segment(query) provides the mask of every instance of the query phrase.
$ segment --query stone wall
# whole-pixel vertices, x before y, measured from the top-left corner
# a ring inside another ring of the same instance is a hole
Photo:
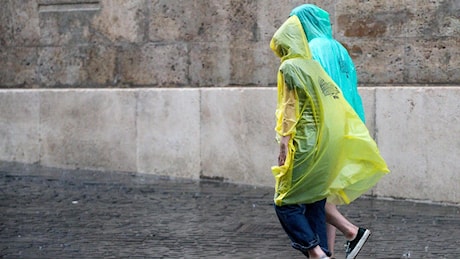
[[[291,9],[306,1],[236,0],[232,1],[212,0],[0,0],[0,161],[41,164],[49,167],[92,169],[148,173],[193,178],[208,177],[258,185],[273,185],[269,167],[276,163],[277,145],[274,141],[274,108],[276,100],[276,73],[279,63],[269,48],[269,42],[274,32],[287,17]],[[369,194],[380,196],[460,203],[460,167],[455,162],[460,151],[459,135],[460,107],[457,101],[460,97],[460,2],[456,0],[435,1],[421,0],[406,0],[402,1],[326,0],[312,1],[331,13],[335,37],[349,49],[357,68],[368,125],[392,171]]]
[[[270,86],[275,84],[274,72],[278,64],[268,46],[270,38],[288,15],[291,9],[306,1],[232,0],[187,1],[169,0],[2,0],[0,18],[0,87],[28,88],[101,87],[185,87]],[[456,0],[433,1],[423,0],[411,0],[339,1],[328,0],[324,1],[312,1],[330,12],[336,38],[345,44],[355,60],[361,85],[454,84],[460,83],[460,35],[460,3]]]

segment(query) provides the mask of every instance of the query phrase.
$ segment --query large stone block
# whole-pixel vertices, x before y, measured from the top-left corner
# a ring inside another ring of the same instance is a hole
[[[85,53],[84,65],[84,69],[87,73],[86,84],[89,85],[102,86],[111,85],[115,85],[118,83],[117,64],[117,50],[113,47],[105,45],[91,45],[84,49]]]
[[[109,40],[118,44],[125,42],[136,43],[144,41],[146,37],[146,32],[147,6],[144,0],[132,0],[128,1],[120,0],[100,0],[101,9],[97,16],[92,20],[92,24],[97,31],[109,39]]]
[[[7,16],[11,16],[9,20],[10,23],[5,24],[7,28],[9,27],[11,31],[13,38],[6,41],[7,45],[22,46],[33,46],[38,44],[39,40],[39,23],[38,14],[36,11],[36,6],[37,4],[35,0],[20,0],[16,1],[1,1],[2,9],[6,8],[0,12]],[[4,12],[6,11],[11,11],[8,13]]]
[[[149,90],[138,90],[137,121],[138,171],[144,173],[148,173],[171,176],[192,178],[196,179],[199,178],[201,164],[200,163],[200,105],[199,107],[200,98],[198,89],[151,89]]]
[[[149,22],[149,39],[152,41],[178,41],[201,42],[228,42],[230,38],[228,31],[228,14],[230,7],[230,1],[211,0],[205,1],[181,1],[159,0],[149,0],[150,17]]]
[[[407,31],[407,37],[428,38],[436,39],[442,37],[451,37],[459,39],[460,27],[460,2],[456,0],[433,1],[427,0],[420,0],[418,1],[406,1],[405,5],[408,10],[412,10],[413,14],[413,19],[409,19],[406,25]]]
[[[0,47],[0,87],[26,87],[28,88],[35,87],[39,81],[37,71],[36,72],[38,57],[38,52],[37,48],[31,47]]]
[[[39,17],[40,44],[45,45],[59,46],[66,45],[78,45],[90,43],[95,35],[92,26],[91,21],[97,14],[97,10],[86,10],[72,9],[76,4],[64,5],[52,4],[44,2],[39,7],[38,12],[32,12],[34,13],[38,13]],[[54,6],[62,6],[66,8],[54,9]],[[46,8],[49,6],[53,8]]]
[[[66,168],[96,169],[134,172],[137,170],[136,163],[136,99],[134,91],[90,90],[53,90],[40,92],[40,151],[41,163],[46,166]]]
[[[460,201],[459,185],[460,181],[459,172],[460,168],[457,162],[460,146],[458,135],[460,131],[460,116],[452,111],[459,111],[460,107],[458,103],[460,88],[395,88],[378,88],[376,95],[376,107],[377,115],[376,122],[378,143],[383,156],[387,161],[391,173],[383,178],[378,184],[375,190],[376,195],[426,200],[450,202],[456,202]]]
[[[230,57],[230,85],[243,86],[247,85],[264,86],[272,85],[276,84],[277,74],[278,68],[280,64],[280,60],[273,52],[270,48],[269,45],[264,42],[255,42],[237,46],[230,47],[231,54]]]
[[[0,46],[5,46],[10,45],[14,42],[13,36],[14,26],[12,18],[13,16],[11,8],[11,2],[13,1],[3,1],[2,4],[2,8],[0,11]]]
[[[275,32],[289,16],[290,13],[294,8],[303,4],[314,4],[325,10],[330,13],[332,19],[335,11],[335,4],[333,0],[315,0],[307,2],[303,0],[282,0],[278,1],[270,0],[257,0],[257,27],[259,39],[264,42],[269,42]],[[330,22],[334,22],[333,20]]]
[[[260,36],[260,32],[253,32],[258,35],[251,35],[254,39],[239,43],[236,42],[245,37],[249,39],[249,34],[247,31],[244,35],[240,35],[233,37],[231,41],[226,41],[217,43],[211,42],[204,42],[189,44],[190,48],[190,75],[192,85],[205,86],[213,86],[222,87],[227,85],[238,86],[255,86],[266,86],[276,84],[276,72],[279,65],[279,59],[274,55],[269,46],[269,41],[259,41]],[[264,2],[257,5],[265,6]],[[289,13],[290,9],[285,12]],[[261,30],[262,28],[253,30]]]
[[[0,17],[0,46],[26,46],[37,45],[39,41],[39,23],[38,14],[36,10],[36,6],[37,4],[35,0],[19,0],[15,1],[11,0],[4,0],[1,2]]]
[[[411,39],[407,41],[405,57],[405,67],[407,71],[407,83],[449,83],[460,82],[460,38],[442,39]]]
[[[257,24],[257,1],[249,0],[242,0],[238,1],[229,1],[230,3],[228,14],[228,29],[227,33],[229,34],[231,43],[233,44],[242,45],[246,44],[248,42],[257,42],[259,39],[259,34]]]
[[[338,1],[336,7],[337,30],[335,35],[338,40],[344,43],[354,59],[359,69],[361,82],[371,84],[389,83],[393,84],[404,83],[417,84],[458,82],[458,59],[452,58],[458,56],[458,52],[460,20],[459,12],[460,6],[455,0],[443,1],[408,1],[402,5],[400,1],[393,0],[387,1],[355,1]],[[391,73],[380,73],[388,71],[389,68]]]
[[[256,86],[264,86],[262,87],[271,86],[276,86],[277,77],[277,73],[280,65],[281,64],[280,60],[274,53],[268,45],[262,45],[262,48],[258,47],[252,54],[253,64],[252,83]],[[238,66],[238,64],[234,64],[233,66]]]
[[[274,124],[275,126],[276,88],[228,88],[201,89],[201,164],[203,176],[219,177],[236,182],[258,185],[273,185],[274,179],[271,173],[271,166],[276,164],[278,146],[275,140]]]
[[[360,87],[359,86],[358,91],[361,97],[364,109],[366,122],[366,125],[368,129],[371,136],[375,138],[375,117],[376,113],[375,108],[375,88],[373,87]]]
[[[123,49],[120,55],[120,65],[121,80],[125,83],[135,85],[173,86],[186,86],[189,84],[188,79],[188,69],[189,65],[187,45],[182,43],[166,44],[161,44],[149,43],[139,47],[135,46],[128,46]]]
[[[357,37],[362,38],[382,39],[406,37],[407,29],[407,23],[411,21],[417,16],[418,10],[414,10],[409,8],[398,0],[379,0],[371,1],[352,0],[348,1],[337,1],[335,6],[336,38],[350,45]],[[346,39],[350,37],[353,39]]]
[[[95,46],[49,47],[40,49],[38,63],[38,72],[41,83],[48,87],[64,87],[73,86],[77,87],[84,86],[104,86],[108,84],[113,84],[117,83],[116,72],[116,52],[115,48],[102,45],[94,45]]]
[[[405,78],[405,39],[394,39],[380,42],[378,41],[366,39],[358,39],[350,45],[344,44],[353,60],[358,74],[358,80],[360,84],[377,84],[386,82],[391,84],[396,83],[403,82]]]
[[[231,55],[228,48],[228,44],[222,43],[216,43],[207,42],[203,43],[198,43],[190,44],[190,67],[189,69],[191,85],[203,87],[223,87],[228,85],[230,81],[230,61]]]
[[[39,51],[38,70],[40,82],[47,87],[60,86],[78,85],[85,81],[88,76],[87,72],[84,70],[85,54],[84,47],[79,47],[75,46],[66,48],[60,47],[51,47],[43,48]]]
[[[35,91],[7,90],[0,90],[0,97],[0,161],[10,161],[26,163],[35,163],[39,161],[39,92]]]

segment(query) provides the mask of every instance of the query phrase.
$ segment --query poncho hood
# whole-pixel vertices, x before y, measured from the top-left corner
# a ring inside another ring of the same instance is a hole
[[[283,24],[275,33],[270,43],[270,47],[277,56],[280,57],[282,62],[288,59],[296,58],[313,59],[309,48],[307,39],[304,32],[302,25],[298,17],[294,16],[290,16]]]
[[[309,42],[315,38],[332,38],[332,28],[328,12],[314,5],[310,4],[305,4],[295,8],[291,11],[290,16],[297,16],[299,19]]]

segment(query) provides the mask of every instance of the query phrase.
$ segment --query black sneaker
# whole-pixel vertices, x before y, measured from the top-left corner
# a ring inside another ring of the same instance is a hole
[[[368,229],[360,228],[359,229],[356,237],[354,240],[346,242],[346,259],[354,259],[360,251],[363,246],[369,237],[371,233]]]

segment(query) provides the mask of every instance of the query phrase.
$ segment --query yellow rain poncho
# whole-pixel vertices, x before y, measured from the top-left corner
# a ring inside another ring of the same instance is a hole
[[[278,136],[284,136],[291,135],[288,154],[284,165],[271,167],[276,180],[274,202],[279,206],[292,204],[311,203],[326,198],[334,204],[348,204],[370,188],[385,174],[389,171],[366,127],[357,114],[344,98],[339,88],[322,68],[320,64],[312,59],[307,40],[301,24],[297,16],[291,16],[277,31],[273,37],[270,46],[277,56],[281,58],[281,63],[278,73],[278,99],[276,113],[277,122],[275,130]]]

